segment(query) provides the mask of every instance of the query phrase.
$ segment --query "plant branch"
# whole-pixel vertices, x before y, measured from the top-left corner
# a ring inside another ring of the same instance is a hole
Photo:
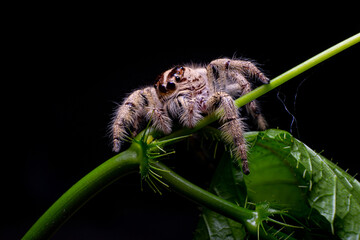
[[[318,54],[304,62],[296,66],[275,78],[271,80],[269,84],[263,85],[253,90],[249,93],[240,97],[235,100],[235,106],[239,108],[263,95],[272,90],[285,83],[291,79],[299,75],[309,69],[326,60],[350,47],[360,42],[360,33],[359,33],[341,42]],[[185,128],[175,132],[169,135],[162,138],[162,140],[178,137],[190,134],[197,131],[202,128],[217,120],[216,114],[211,114],[200,121],[194,128],[190,129]]]
[[[155,170],[158,175],[161,176],[162,181],[166,182],[171,188],[180,194],[185,196],[196,202],[201,205],[209,208],[210,209],[215,209],[219,213],[231,218],[244,224],[253,224],[253,227],[257,225],[251,221],[258,219],[255,212],[238,206],[215,195],[193,184],[187,180],[183,178],[174,172],[163,164],[159,162],[155,162],[151,164],[156,168]]]
[[[289,70],[275,78],[271,80],[268,85],[263,85],[259,87],[251,92],[239,98],[235,102],[237,107],[241,107],[255,99],[261,96],[279,86],[291,79],[299,75],[307,70],[324,61],[359,42],[360,42],[360,33],[359,33],[341,42],[318,54],[304,62]]]
[[[139,168],[139,163],[141,156],[141,149],[134,143],[131,148],[113,157],[99,166],[84,177],[74,185],[53,204],[37,221],[30,229],[23,238],[23,240],[29,239],[49,239],[72,215],[94,196],[109,185],[123,176],[138,170]]]
[[[49,238],[79,209],[89,200],[106,187],[126,174],[139,170],[140,163],[146,158],[146,148],[138,141],[146,135],[146,139],[154,139],[157,133],[155,131],[148,129],[137,136],[129,149],[115,156],[102,164],[87,175],[74,185],[53,204],[39,219],[30,229],[26,234],[23,239],[45,239]],[[166,171],[157,171],[157,174],[163,177],[164,183],[174,187],[182,194],[186,194],[191,198],[203,205],[212,207],[213,210],[228,216],[233,215],[233,219],[251,219],[253,213],[245,209],[239,210],[239,207],[215,196],[210,196],[208,192],[191,187],[189,187],[189,182],[182,180],[175,175],[169,176],[173,173]],[[310,68],[344,50],[360,41],[360,33],[359,33],[319,54],[279,76],[273,79],[268,85],[264,85],[241,97],[235,101],[236,106],[240,107],[277,87]],[[194,129],[182,129],[160,139],[153,143],[162,141],[163,144],[168,143],[165,140],[188,135],[206,126],[217,119],[215,115],[206,116]],[[155,168],[163,169],[166,167],[158,163]],[[167,177],[175,177],[173,180]],[[175,184],[174,179],[177,179]],[[250,220],[250,227],[252,225]],[[206,201],[201,199],[207,199]]]
[[[162,181],[166,183],[171,189],[191,200],[207,208],[241,223],[242,223],[251,234],[255,235],[259,234],[264,239],[277,239],[272,235],[266,233],[263,228],[258,228],[263,221],[272,221],[284,226],[296,228],[304,228],[283,223],[269,218],[270,215],[277,214],[281,214],[283,212],[270,209],[267,204],[265,208],[261,205],[257,205],[255,210],[250,210],[239,206],[233,203],[223,199],[195,185],[177,174],[160,162],[155,162],[151,164],[155,167],[154,171],[160,176]]]

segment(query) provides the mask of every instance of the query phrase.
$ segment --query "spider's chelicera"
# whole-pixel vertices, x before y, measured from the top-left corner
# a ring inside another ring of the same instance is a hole
[[[141,120],[151,121],[152,126],[166,134],[170,133],[172,129],[173,121],[177,120],[184,126],[191,128],[195,126],[205,115],[212,113],[218,109],[222,109],[222,113],[219,121],[221,125],[220,129],[224,140],[232,145],[236,158],[241,158],[243,171],[246,175],[250,173],[247,160],[247,149],[246,142],[243,135],[244,125],[239,115],[239,111],[234,104],[234,98],[252,91],[249,79],[258,79],[265,84],[269,83],[269,79],[250,61],[223,59],[216,59],[205,67],[201,67],[189,65],[183,66],[178,66],[166,71],[159,76],[153,86],[137,90],[130,94],[119,107],[115,115],[112,125],[113,149],[116,153],[120,150],[121,144],[128,133],[128,129],[132,129],[133,134],[137,133]],[[262,130],[266,129],[266,122],[255,100],[246,105],[247,112],[256,120],[258,127]]]

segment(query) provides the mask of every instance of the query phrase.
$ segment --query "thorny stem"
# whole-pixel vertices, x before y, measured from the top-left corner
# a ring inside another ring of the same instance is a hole
[[[88,174],[75,184],[54,203],[37,221],[30,229],[22,239],[49,239],[70,217],[88,201],[99,192],[123,176],[133,172],[138,171],[141,157],[141,150],[138,145],[133,144],[129,149],[113,157],[99,166]]]
[[[38,220],[25,235],[22,239],[45,239],[49,238],[79,209],[88,201],[98,193],[109,185],[117,180],[124,175],[138,170],[141,163],[145,155],[145,149],[135,140],[129,149],[115,156],[102,164],[80,180],[58,199]],[[197,192],[198,188],[186,181],[183,181],[170,171],[157,171],[155,168],[156,173],[161,176],[164,183],[173,187],[179,192],[188,196],[203,205],[207,206],[213,210],[240,221],[248,221],[245,219],[251,219],[245,225],[253,231],[253,221],[254,213],[249,210],[245,209],[240,210],[239,207],[210,194],[203,190]],[[240,107],[286,82],[292,78],[353,45],[360,42],[360,32],[295,67],[275,78],[267,85],[260,86],[251,92],[241,97],[235,101],[236,106]],[[216,115],[210,115],[198,123],[194,129],[182,129],[157,141],[163,141],[177,137],[182,137],[190,134],[206,126],[216,120]],[[154,167],[161,169],[167,168],[164,165],[158,164]],[[149,132],[145,131],[148,136],[152,137],[153,132]],[[172,181],[178,179],[177,183]],[[135,137],[138,140],[142,137]],[[175,177],[171,180],[169,177]]]
[[[247,229],[251,231],[256,232],[259,218],[257,212],[244,208],[223,199],[193,184],[187,180],[183,178],[161,163],[157,162],[152,164],[158,169],[154,171],[162,177],[162,181],[166,182],[170,187],[172,189],[184,196],[189,198],[197,203],[215,211],[225,216],[227,216],[246,225]]]

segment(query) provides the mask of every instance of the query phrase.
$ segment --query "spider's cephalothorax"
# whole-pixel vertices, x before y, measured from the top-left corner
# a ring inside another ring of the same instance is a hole
[[[222,109],[220,119],[222,135],[227,142],[233,145],[233,151],[236,157],[242,159],[242,167],[245,174],[249,173],[246,142],[243,135],[244,125],[239,115],[238,109],[235,107],[233,98],[247,93],[251,91],[251,85],[248,79],[254,78],[258,79],[263,83],[268,83],[269,79],[250,61],[223,59],[218,59],[213,61],[206,67],[182,66],[178,66],[166,71],[159,76],[154,86],[144,88],[135,91],[127,97],[117,111],[112,125],[113,149],[116,153],[119,151],[122,142],[127,134],[127,129],[132,128],[134,133],[138,132],[138,127],[140,120],[145,119],[151,122],[152,126],[166,134],[170,134],[172,127],[172,121],[176,119],[184,126],[192,128],[206,115],[212,113],[218,109]],[[252,101],[245,106],[247,110],[257,122],[259,129],[264,130],[266,127],[266,122],[260,111],[256,101]]]

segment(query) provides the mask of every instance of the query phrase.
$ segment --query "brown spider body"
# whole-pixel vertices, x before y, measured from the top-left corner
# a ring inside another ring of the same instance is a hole
[[[245,174],[249,173],[246,142],[243,135],[244,125],[239,115],[238,109],[235,107],[233,98],[247,93],[251,91],[251,85],[247,78],[257,78],[264,83],[270,82],[264,75],[252,62],[248,61],[224,59],[218,59],[211,62],[207,67],[183,66],[178,66],[166,71],[158,77],[154,86],[138,90],[129,95],[118,109],[112,125],[113,145],[113,151],[119,152],[121,144],[127,134],[127,130],[130,126],[137,132],[140,120],[145,119],[152,122],[152,126],[168,135],[171,131],[173,119],[178,119],[181,124],[187,127],[192,128],[206,115],[221,109],[218,113],[221,113],[220,120],[223,138],[229,143],[233,145],[233,150],[236,157],[242,159],[243,170]],[[247,110],[258,123],[258,127],[263,131],[266,127],[266,122],[259,109],[256,102],[252,101],[246,107]]]

